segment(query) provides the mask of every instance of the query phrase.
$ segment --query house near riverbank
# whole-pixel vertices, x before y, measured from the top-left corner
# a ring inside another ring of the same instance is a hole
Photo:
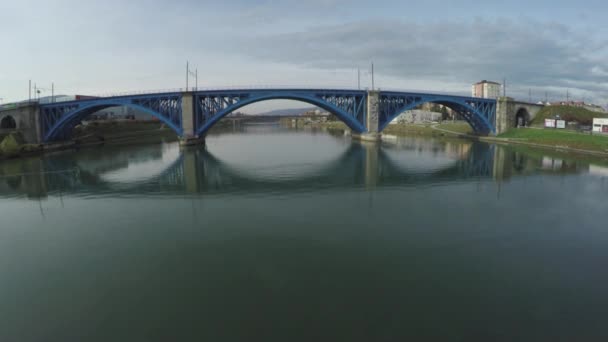
[[[606,118],[594,118],[593,121],[592,131],[595,133],[608,133],[608,119]]]
[[[418,123],[432,122],[441,121],[442,117],[442,113],[435,112],[423,110],[411,110],[403,113],[395,118],[390,124]]]

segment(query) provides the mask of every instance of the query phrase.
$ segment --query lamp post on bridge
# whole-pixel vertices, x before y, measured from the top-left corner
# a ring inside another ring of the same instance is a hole
[[[194,72],[193,72],[190,70],[189,65],[189,61],[187,61],[186,68],[186,91],[190,90],[189,89],[189,80],[190,76],[193,76],[195,79],[195,85],[194,89],[195,91],[198,90],[198,71],[196,67]]]
[[[374,64],[372,61],[371,66],[371,77],[372,87],[372,91],[376,90],[375,89],[375,85],[374,72]]]
[[[40,98],[40,94],[44,91],[51,91],[51,103],[55,103],[54,86],[54,82],[51,82],[51,88],[49,89],[47,88],[37,87],[37,85],[34,81],[34,100],[39,100]],[[31,103],[31,94],[32,92],[31,81],[30,79],[29,94],[29,100]]]
[[[43,91],[51,91],[51,98],[50,102],[53,103],[55,102],[54,89],[54,83],[51,83],[51,87],[49,90],[48,88],[36,87],[36,85],[34,85],[35,98],[36,96],[38,101],[39,99],[40,101],[40,95],[42,92]]]

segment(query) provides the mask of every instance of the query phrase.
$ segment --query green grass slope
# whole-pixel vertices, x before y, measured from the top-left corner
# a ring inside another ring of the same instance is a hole
[[[595,135],[585,134],[562,130],[546,129],[520,128],[522,129],[512,129],[498,136],[501,138],[506,138],[525,142],[558,147],[566,147],[578,149],[608,152],[608,136],[600,135]]]
[[[547,106],[542,109],[531,122],[532,125],[543,125],[546,118],[552,118],[556,115],[558,115],[564,120],[568,122],[577,122],[586,125],[591,125],[594,118],[608,118],[608,114],[595,112],[582,108],[567,106],[561,106],[558,105],[554,106]]]

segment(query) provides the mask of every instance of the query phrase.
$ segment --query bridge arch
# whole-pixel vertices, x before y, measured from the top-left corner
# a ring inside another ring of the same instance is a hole
[[[199,119],[203,116],[199,114],[196,115],[199,123],[196,135],[200,136],[204,136],[211,127],[224,117],[237,110],[248,105],[265,101],[274,100],[292,100],[307,103],[316,106],[329,112],[335,115],[351,129],[356,132],[361,133],[366,131],[365,125],[354,116],[346,111],[333,104],[313,95],[312,93],[286,92],[271,92],[273,93],[258,94],[247,97],[215,113],[205,121]],[[364,105],[366,100],[365,96],[361,95]],[[200,106],[200,101],[198,98],[196,101],[197,106]],[[196,112],[200,112],[200,108],[196,108]],[[362,120],[365,118],[362,115]]]
[[[98,111],[112,107],[125,106],[148,114],[158,119],[172,129],[178,135],[182,135],[182,127],[174,122],[168,117],[152,109],[142,105],[134,103],[130,100],[111,99],[107,100],[100,100],[87,102],[78,106],[74,109],[64,114],[50,127],[44,132],[43,141],[52,141],[66,135],[82,120]]]
[[[529,125],[530,119],[530,114],[526,108],[525,107],[521,107],[516,111],[515,120],[515,127],[526,127]]]
[[[0,129],[15,129],[17,128],[17,124],[15,119],[10,115],[5,115],[0,121]]]
[[[482,101],[487,99],[479,99],[451,96],[425,96],[417,95],[412,97],[405,105],[390,109],[381,114],[385,118],[381,118],[379,130],[382,131],[392,121],[397,117],[407,111],[415,109],[423,104],[430,103],[442,105],[458,112],[473,129],[475,133],[484,134],[495,133],[495,127],[493,123],[495,116],[496,102]]]

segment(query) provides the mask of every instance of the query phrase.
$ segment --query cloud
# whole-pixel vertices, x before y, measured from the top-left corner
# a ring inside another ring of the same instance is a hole
[[[308,68],[337,69],[363,66],[373,60],[379,73],[399,79],[426,80],[450,83],[468,83],[482,79],[502,80],[505,76],[513,89],[526,94],[529,88],[540,89],[544,87],[554,89],[573,87],[582,92],[592,92],[594,98],[599,99],[608,88],[608,65],[603,42],[595,41],[590,35],[577,32],[561,24],[523,20],[498,19],[491,21],[477,19],[470,21],[441,21],[423,23],[394,21],[362,21],[341,25],[325,26],[299,32],[264,35],[253,41],[244,42],[250,57],[261,60],[290,64]]]

